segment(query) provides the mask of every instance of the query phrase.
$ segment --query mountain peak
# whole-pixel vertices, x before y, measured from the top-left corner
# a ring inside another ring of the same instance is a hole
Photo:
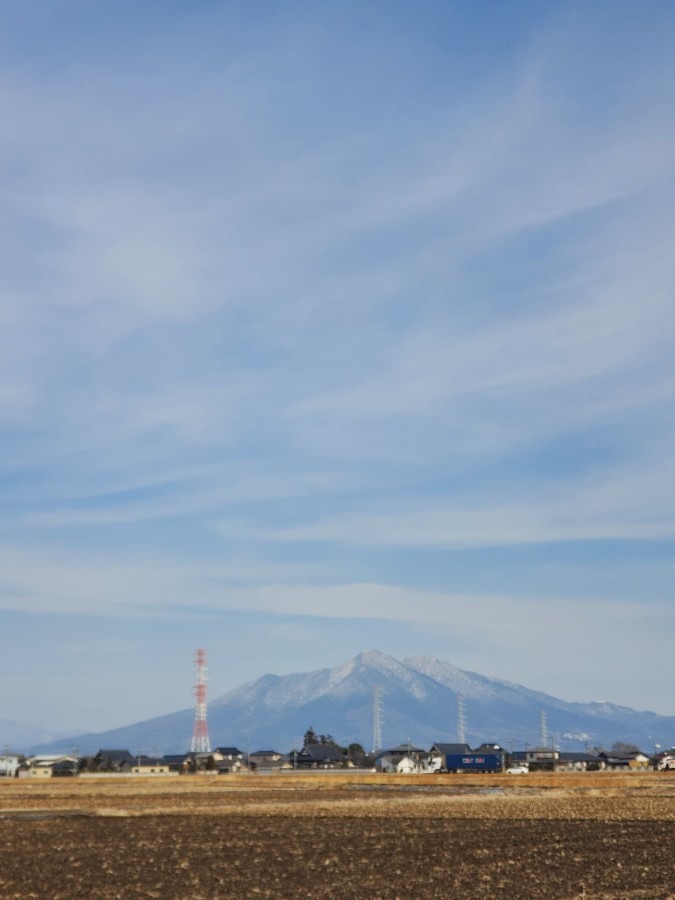
[[[389,671],[399,669],[406,664],[401,662],[393,657],[378,650],[372,649],[358,654],[351,662],[358,665]]]
[[[457,694],[464,696],[465,739],[474,746],[487,741],[516,746],[538,742],[541,711],[547,712],[549,732],[562,749],[578,749],[581,733],[590,744],[609,746],[618,739],[648,748],[656,741],[669,746],[675,733],[675,719],[609,705],[569,703],[527,688],[457,668],[433,656],[420,656],[400,661],[378,650],[365,651],[337,667],[281,676],[268,674],[235,689],[209,703],[209,731],[213,745],[237,745],[249,749],[270,745],[285,750],[302,745],[302,737],[310,725],[317,733],[331,734],[343,745],[355,742],[369,747],[373,728],[373,687],[382,687],[382,730],[385,744],[391,746],[410,738],[420,745],[457,741]],[[78,738],[82,752],[94,752],[101,746],[129,746],[135,750],[151,746],[168,753],[183,750],[192,732],[193,713],[190,709],[113,731]]]

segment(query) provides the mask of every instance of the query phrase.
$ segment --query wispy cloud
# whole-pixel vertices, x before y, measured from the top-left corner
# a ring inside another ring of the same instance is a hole
[[[362,617],[450,628],[459,610],[483,603],[520,653],[527,647],[501,609],[515,609],[530,622],[527,641],[562,621],[582,594],[599,622],[607,601],[596,543],[623,542],[631,551],[630,585],[638,584],[638,557],[675,537],[673,498],[674,176],[672,10],[653,6],[636,16],[628,3],[589,14],[585,6],[498,17],[488,34],[471,6],[432,3],[423,18],[394,9],[364,17],[356,5],[332,11],[269,8],[267,16],[204,7],[167,13],[161,27],[145,12],[92,13],[84,22],[76,5],[3,9],[0,36],[1,187],[0,410],[4,609],[164,617],[189,612],[194,596],[213,610],[251,609],[264,625],[275,612],[290,617]],[[530,547],[538,588],[524,601],[516,574],[502,591],[486,589],[481,577],[497,549],[510,558]],[[622,596],[613,641],[623,643],[636,604],[660,606],[673,576],[668,567],[651,576],[655,596]],[[574,597],[538,587],[571,560],[577,565]],[[442,580],[439,561],[458,558],[464,567],[461,589],[431,592]],[[466,620],[465,643],[495,648],[499,636],[488,623],[472,633]]]

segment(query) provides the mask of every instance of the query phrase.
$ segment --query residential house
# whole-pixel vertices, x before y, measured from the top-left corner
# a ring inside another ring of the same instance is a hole
[[[657,753],[652,759],[652,764],[655,769],[659,771],[668,771],[675,770],[675,748]]]
[[[52,766],[52,777],[73,777],[79,775],[80,767],[80,759],[74,756],[65,757],[55,762]]]
[[[300,769],[321,769],[342,767],[347,759],[340,748],[333,744],[327,743],[317,743],[315,744],[307,744],[299,751],[292,753],[292,767]]]
[[[555,763],[555,771],[581,771],[602,768],[601,762],[597,756],[584,752],[579,752],[571,751],[569,752],[561,751]]]
[[[650,761],[647,755],[638,751],[627,753],[617,754],[610,751],[603,751],[598,755],[598,759],[604,762],[604,768],[611,770],[623,770],[632,771],[648,769],[650,766]]]
[[[375,767],[382,772],[405,774],[417,774],[430,771],[429,765],[430,753],[409,743],[399,745],[386,750],[377,755],[375,759]]]
[[[237,747],[222,747],[206,752],[192,753],[188,754],[185,760],[186,771],[190,773],[213,774],[224,774],[241,771],[247,768],[245,756]]]
[[[50,778],[55,776],[74,775],[78,774],[78,757],[59,755],[50,755],[48,756],[35,756],[28,759],[18,768],[17,775],[21,778]]]
[[[555,771],[556,764],[560,757],[560,752],[557,748],[551,747],[534,747],[525,751],[525,762],[531,771]]]
[[[138,755],[130,769],[131,774],[148,776],[165,775],[173,774],[170,769],[167,761],[163,758],[158,758]]]
[[[251,768],[260,772],[271,771],[279,771],[287,758],[281,753],[277,751],[269,749],[264,749],[252,752],[249,756],[249,764]]]
[[[247,761],[243,752],[236,747],[217,747],[212,753],[216,766],[216,771],[220,774],[224,774],[230,772],[239,772],[247,768]]]
[[[25,758],[22,754],[6,753],[0,757],[0,777],[14,777]]]
[[[99,772],[122,773],[128,773],[133,765],[136,758],[126,749],[100,749],[93,758],[93,764],[94,770]]]
[[[217,774],[216,764],[216,760],[211,752],[197,752],[188,754],[189,773],[210,774]]]
[[[179,774],[186,774],[190,768],[190,761],[189,754],[185,753],[181,754],[167,754],[162,757],[162,761],[166,765],[170,772],[175,772]]]

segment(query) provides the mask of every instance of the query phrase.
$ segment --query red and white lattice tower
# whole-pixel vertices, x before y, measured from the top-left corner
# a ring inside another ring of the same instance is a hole
[[[195,654],[195,663],[197,676],[194,691],[196,700],[194,725],[191,746],[191,753],[207,753],[211,750],[208,732],[207,721],[206,686],[206,650],[198,649]]]

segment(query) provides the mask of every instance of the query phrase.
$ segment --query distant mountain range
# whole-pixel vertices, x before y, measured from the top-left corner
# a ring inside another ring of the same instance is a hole
[[[0,719],[0,752],[4,752],[4,747],[17,748],[30,747],[39,743],[44,743],[67,740],[72,743],[79,739],[70,732],[49,730],[35,725],[16,722],[12,720]]]
[[[667,717],[607,703],[569,703],[521,686],[455,668],[447,662],[424,656],[399,661],[378,651],[368,651],[336,668],[283,676],[267,674],[211,701],[208,707],[208,724],[212,746],[237,746],[242,750],[274,749],[284,752],[301,747],[303,734],[311,725],[317,734],[329,734],[343,746],[356,741],[369,751],[372,744],[374,687],[380,686],[384,746],[410,741],[425,748],[438,741],[455,741],[458,737],[458,694],[463,698],[466,741],[474,746],[486,741],[519,748],[540,744],[542,716],[544,712],[550,741],[565,749],[583,749],[584,745],[609,747],[616,741],[636,744],[649,752],[657,744],[668,746],[675,744],[675,716]],[[80,754],[95,753],[100,747],[129,749],[134,753],[182,752],[189,749],[194,715],[192,708],[109,731],[40,744],[40,751],[70,750],[77,743]]]

